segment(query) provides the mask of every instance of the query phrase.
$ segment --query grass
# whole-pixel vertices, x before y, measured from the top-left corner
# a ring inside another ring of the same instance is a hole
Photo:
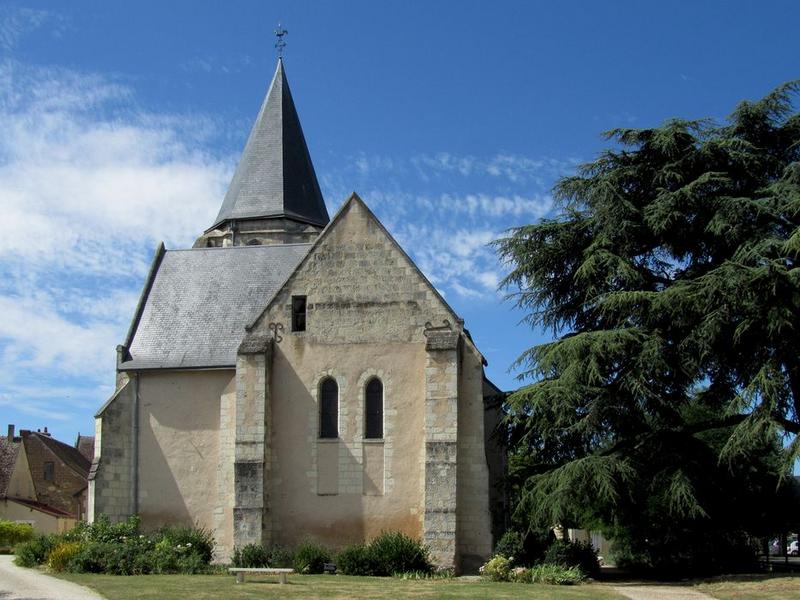
[[[733,576],[728,576],[722,579],[698,583],[694,588],[721,600],[765,600],[769,599],[792,600],[800,600],[800,577],[796,576],[766,575],[762,576],[752,575],[739,577]]]
[[[168,600],[190,598],[194,600],[215,600],[222,598],[229,600],[274,598],[333,599],[350,600],[414,598],[449,599],[517,599],[534,598],[538,600],[593,600],[623,598],[606,585],[592,584],[576,586],[554,586],[440,579],[436,580],[403,580],[391,578],[357,577],[322,575],[291,575],[287,585],[280,586],[273,577],[252,577],[243,584],[235,584],[233,575],[152,575],[131,577],[88,574],[63,574],[58,577],[92,588],[109,600]]]

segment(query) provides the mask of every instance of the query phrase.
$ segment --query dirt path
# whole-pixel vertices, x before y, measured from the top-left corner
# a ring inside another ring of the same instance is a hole
[[[7,555],[0,555],[0,599],[5,600],[104,600],[101,596],[85,587],[48,576],[35,569],[20,568],[13,564],[13,556]]]
[[[652,585],[637,585],[619,585],[614,587],[615,591],[632,600],[714,600],[711,596],[693,589],[687,586],[663,585],[658,584]]]

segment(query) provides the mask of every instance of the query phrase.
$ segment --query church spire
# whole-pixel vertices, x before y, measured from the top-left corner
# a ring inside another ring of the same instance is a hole
[[[283,60],[279,58],[275,74],[252,129],[231,183],[212,229],[227,229],[238,221],[267,220],[290,221],[297,224],[325,227],[329,219],[285,74]]]

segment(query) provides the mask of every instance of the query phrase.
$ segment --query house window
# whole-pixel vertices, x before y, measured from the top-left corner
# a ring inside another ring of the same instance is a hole
[[[44,471],[43,475],[45,481],[54,481],[54,462],[44,462]]]
[[[297,332],[301,332],[306,330],[306,296],[292,296],[292,331]]]
[[[370,439],[379,439],[383,438],[383,385],[379,378],[373,378],[367,384],[365,391],[365,438]]]
[[[327,377],[320,385],[320,405],[319,438],[338,438],[338,386],[336,382],[333,378]]]

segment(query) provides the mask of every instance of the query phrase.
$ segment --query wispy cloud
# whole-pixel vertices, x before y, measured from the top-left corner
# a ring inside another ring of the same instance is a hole
[[[215,126],[207,120],[189,115],[151,113],[138,106],[132,89],[108,78],[64,69],[35,68],[10,61],[0,63],[0,206],[4,235],[0,237],[0,392],[0,405],[12,404],[27,414],[55,418],[69,414],[68,406],[97,406],[111,386],[115,346],[124,336],[155,244],[162,239],[171,247],[187,247],[213,218],[233,168],[231,158],[212,156],[206,149]],[[74,384],[65,398],[64,381],[74,379]],[[38,381],[36,395],[29,385]]]
[[[252,56],[245,54],[241,54],[233,56],[222,56],[207,54],[201,56],[197,56],[187,60],[181,64],[181,68],[185,71],[189,72],[220,73],[224,74],[237,73],[250,66],[253,62]]]
[[[49,13],[45,11],[21,7],[8,5],[4,6],[0,6],[0,48],[7,50],[14,48],[22,37],[32,31],[38,28],[48,19]]]
[[[550,157],[530,157],[514,154],[498,153],[486,158],[471,156],[461,156],[446,152],[441,152],[434,154],[422,154],[412,158],[411,163],[417,171],[420,177],[427,181],[444,174],[455,174],[465,177],[489,175],[494,178],[499,178],[515,184],[531,183],[541,185],[573,168],[579,163],[578,159],[563,160]]]
[[[346,164],[323,170],[321,180],[331,210],[335,210],[343,198],[354,189],[362,196],[426,274],[444,295],[491,301],[498,298],[497,285],[505,273],[489,243],[511,227],[535,221],[549,214],[553,205],[550,189],[557,178],[572,171],[580,161],[576,159],[535,158],[505,153],[495,153],[484,157],[439,152],[408,157],[379,156],[362,153],[352,156]]]

